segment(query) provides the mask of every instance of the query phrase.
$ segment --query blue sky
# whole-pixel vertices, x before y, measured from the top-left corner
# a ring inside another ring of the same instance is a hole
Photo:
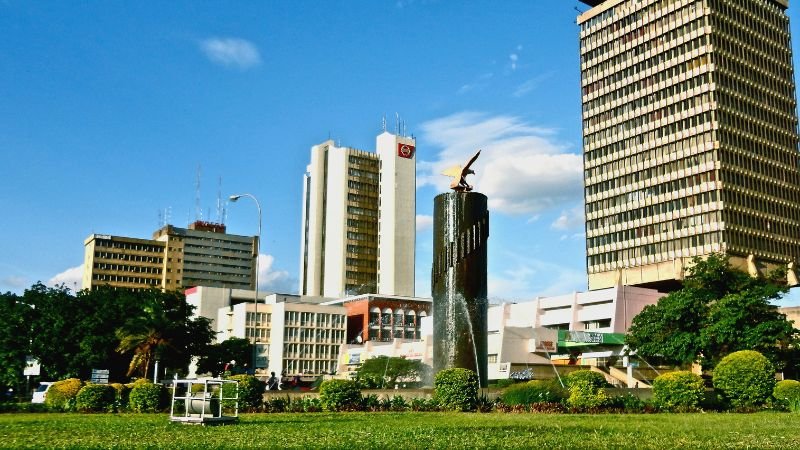
[[[580,102],[576,8],[587,9],[577,1],[478,1],[390,0],[227,2],[55,2],[0,0],[0,156],[2,164],[0,211],[6,223],[0,247],[0,291],[20,292],[38,280],[79,288],[84,240],[91,232],[149,238],[166,211],[172,224],[183,227],[196,218],[218,221],[217,198],[248,191],[260,199],[263,208],[262,287],[275,291],[296,292],[298,272],[302,183],[310,147],[330,137],[342,145],[371,150],[385,114],[391,132],[396,112],[406,121],[408,133],[417,136],[418,182],[417,295],[429,295],[432,198],[448,184],[438,171],[482,148],[473,184],[490,198],[492,233],[489,243],[490,298],[519,301],[586,288],[582,208]],[[256,207],[242,202],[227,206],[227,226],[231,234],[256,234]],[[200,173],[200,209],[196,208],[196,179]]]

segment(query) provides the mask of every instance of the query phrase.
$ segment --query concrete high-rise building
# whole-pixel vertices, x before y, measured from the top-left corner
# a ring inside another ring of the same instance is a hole
[[[375,153],[335,145],[331,139],[311,148],[311,160],[304,178],[302,230],[299,291],[300,295],[335,297],[367,293],[414,296],[415,225],[416,199],[415,139],[385,132],[377,137],[377,149]]]
[[[116,288],[178,290],[195,286],[224,287],[239,289],[252,289],[254,280],[254,256],[258,251],[258,240],[254,237],[226,234],[225,225],[198,221],[184,229],[168,225],[156,231],[151,239],[146,239],[94,234],[85,239],[85,253],[82,288],[93,289],[99,286],[106,285]]]
[[[583,121],[587,266],[590,290],[623,284],[669,289],[677,285],[692,257],[725,251],[734,265],[755,275],[775,266],[790,266],[800,255],[800,178],[795,89],[786,0],[581,0],[592,8],[579,16]]]

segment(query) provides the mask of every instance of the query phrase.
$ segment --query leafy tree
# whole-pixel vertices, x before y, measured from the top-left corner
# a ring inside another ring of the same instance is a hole
[[[252,356],[253,352],[252,345],[248,339],[232,337],[222,342],[210,345],[206,348],[200,357],[197,364],[197,373],[210,373],[216,376],[220,375],[223,371],[225,364],[233,360],[242,363],[249,360]]]
[[[162,361],[165,367],[184,371],[192,356],[202,354],[202,350],[208,346],[213,336],[209,320],[203,317],[191,318],[193,307],[187,304],[183,294],[175,292],[161,292],[154,289],[141,293],[141,313],[130,318],[117,330],[116,335],[119,340],[117,351],[123,354],[132,354],[128,370],[128,376],[136,374],[148,379],[149,369],[156,359]]]
[[[421,361],[399,357],[378,356],[364,361],[357,372],[358,379],[365,385],[369,387],[377,387],[392,386],[396,383],[398,379],[413,379],[422,378],[430,368]]]
[[[626,343],[641,356],[647,358],[662,358],[670,363],[687,364],[700,360],[705,367],[712,367],[726,355],[739,350],[756,350],[763,353],[778,367],[783,367],[794,351],[797,332],[772,302],[781,298],[789,289],[780,280],[785,274],[779,271],[764,277],[755,278],[730,266],[727,256],[713,253],[705,259],[695,258],[682,287],[659,300],[658,304],[646,306],[634,319],[626,337]]]
[[[24,382],[23,370],[25,365],[25,358],[28,353],[30,334],[29,320],[31,308],[22,301],[23,299],[15,294],[9,292],[0,295],[0,338],[0,386],[1,392],[5,392],[9,387],[19,391]]]

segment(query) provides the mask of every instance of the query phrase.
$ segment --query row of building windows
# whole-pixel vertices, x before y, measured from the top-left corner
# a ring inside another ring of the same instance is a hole
[[[585,41],[587,45],[593,46],[603,42],[605,37],[602,32],[607,30],[616,31],[630,26],[635,27],[643,26],[643,22],[651,20],[668,11],[679,7],[690,2],[686,0],[638,0],[632,4],[634,8],[627,7],[620,5],[610,8],[581,23],[581,33],[585,34],[589,29],[606,21],[610,22],[599,27],[600,34],[595,32],[583,37],[582,41]]]
[[[284,317],[285,323],[288,325],[292,325],[306,327],[311,327],[316,324],[317,327],[332,328],[345,328],[346,316],[341,314],[320,313],[292,311],[286,311]]]
[[[146,278],[139,276],[135,276],[112,274],[92,273],[92,279],[99,282],[120,283],[147,285],[155,287],[160,285],[160,278]],[[100,283],[92,283],[95,284],[102,284]]]
[[[421,339],[421,331],[418,329],[397,329],[389,330],[377,328],[371,328],[369,331],[369,340],[386,342],[395,339],[407,339],[411,340],[416,339]]]
[[[596,142],[611,140],[615,142],[620,142],[627,140],[629,144],[657,143],[658,139],[666,139],[672,141],[684,136],[688,133],[693,134],[704,131],[710,131],[710,124],[714,122],[714,113],[710,111],[707,111],[679,120],[667,123],[650,131],[642,133],[635,133],[635,131],[631,131],[608,129],[584,137],[588,145],[592,145]]]
[[[728,237],[729,248],[732,253],[738,253],[742,255],[754,254],[756,256],[777,261],[787,262],[796,258],[800,253],[800,245],[777,239],[773,236],[768,236],[761,232],[744,229],[739,229],[735,226],[731,226],[729,230],[725,230]]]
[[[691,92],[709,84],[711,79],[708,69],[708,55],[702,55],[688,61],[666,69],[667,75],[672,74],[674,78],[659,77],[659,82],[660,89],[656,90],[641,91],[635,88],[631,88],[628,83],[623,83],[619,89],[583,102],[583,111],[585,116],[596,114],[623,102],[612,117],[627,113],[639,111],[649,106],[682,94]],[[643,85],[646,81],[637,81],[635,85]]]
[[[377,183],[370,183],[348,179],[348,188],[355,190],[359,193],[379,193],[379,187]]]
[[[783,217],[773,217],[765,216],[743,208],[732,207],[726,210],[727,224],[749,229],[756,232],[767,233],[775,239],[791,239],[796,243],[800,242],[800,235],[797,223],[790,223]]]
[[[355,241],[374,242],[378,241],[377,240],[377,235],[372,233],[367,233],[351,231],[347,231],[347,239]]]
[[[595,77],[613,68],[620,71],[631,63],[633,68],[644,63],[634,64],[634,61],[650,56],[652,64],[653,51],[659,54],[669,54],[670,50],[661,47],[676,44],[693,33],[695,38],[702,33],[705,26],[705,18],[693,18],[687,14],[688,10],[684,9],[642,27],[637,28],[615,40],[611,40],[601,47],[597,48],[582,55],[581,62],[586,68],[585,77]],[[649,35],[650,39],[633,47],[629,45],[630,40]]]
[[[719,197],[716,190],[683,197],[643,207],[636,207],[633,205],[625,205],[635,207],[629,210],[596,219],[587,220],[586,225],[587,232],[635,220],[639,220],[664,214],[685,210],[688,208],[697,206],[715,204]],[[688,215],[687,212],[681,215]]]
[[[631,145],[626,141],[617,142],[585,153],[584,162],[590,177],[601,175],[610,175],[612,171],[620,171],[626,173],[643,170],[642,166],[647,168],[666,163],[671,160],[677,160],[681,154],[690,154],[687,159],[686,168],[713,161],[716,157],[703,152],[705,149],[713,149],[717,134],[713,129],[705,132],[692,135],[679,139],[675,139],[658,144],[654,142],[642,143]],[[605,157],[610,157],[612,161],[602,161]],[[697,160],[691,159],[695,157],[699,158]]]
[[[376,220],[369,220],[349,218],[347,220],[347,226],[352,229],[361,231],[366,230],[377,230],[378,225]]]
[[[163,258],[159,257],[138,255],[125,254],[121,253],[109,252],[95,251],[94,257],[98,259],[119,260],[125,261],[142,262],[148,263],[159,264],[159,265],[163,263]]]
[[[711,232],[675,239],[618,250],[595,254],[587,256],[590,272],[597,272],[597,266],[604,265],[610,265],[615,268],[639,265],[643,263],[654,263],[671,260],[676,257],[688,257],[706,253],[704,246],[708,245],[717,251],[721,248],[722,238],[721,232]]]
[[[347,244],[347,253],[358,255],[377,255],[377,249],[373,247],[361,246],[357,245],[353,245]]]
[[[163,245],[153,245],[138,243],[134,243],[122,241],[95,239],[95,247],[111,248],[135,251],[139,251],[153,253],[161,253],[165,250]]]
[[[695,96],[708,89],[711,78],[710,73],[706,72],[663,88],[644,96],[635,98],[628,102],[614,107],[614,103],[600,103],[606,96],[584,103],[583,108],[585,127],[592,126],[602,122],[624,117],[631,114],[640,115],[651,111],[664,101],[674,101],[682,98]]]
[[[660,65],[664,65],[668,63],[673,65],[677,62],[684,62],[700,55],[692,53],[707,46],[708,38],[705,34],[671,48],[663,50],[624,69],[619,65],[626,61],[622,60],[625,54],[617,56],[583,72],[583,95],[589,95],[621,82],[626,81],[631,77],[640,77]],[[707,53],[706,50],[700,53]],[[589,82],[595,79],[597,81]]]
[[[711,0],[713,10],[712,21],[713,26],[731,36],[739,36],[749,48],[745,49],[751,52],[772,56],[785,61],[782,57],[791,46],[789,45],[790,37],[788,30],[788,19],[782,10],[773,5],[774,1],[746,2],[738,4],[728,1]]]
[[[352,168],[348,168],[348,175],[353,177],[376,181],[380,179],[378,173]]]
[[[593,249],[607,245],[617,244],[666,233],[673,233],[688,230],[694,227],[715,223],[720,224],[722,215],[720,211],[713,211],[706,213],[698,214],[682,218],[664,221],[659,223],[625,227],[620,231],[610,233],[587,238],[587,247]]]
[[[649,182],[653,185],[655,178],[671,176],[677,172],[689,173],[696,167],[707,165],[713,168],[712,164],[715,160],[715,151],[706,152],[667,162],[663,159],[659,159],[660,164],[642,169],[642,162],[634,163],[636,155],[618,160],[593,168],[586,169],[584,173],[587,186],[586,191],[587,196],[594,191],[594,186],[614,177],[620,177],[631,176],[627,183]],[[600,177],[600,180],[591,180],[595,177]],[[626,172],[629,175],[621,175]],[[617,187],[623,187],[622,183]]]
[[[651,124],[655,124],[661,120],[665,120],[671,123],[676,121],[677,117],[683,116],[711,103],[712,98],[710,93],[706,92],[673,103],[647,113],[642,113],[638,115],[631,115],[629,119],[625,120],[623,116],[611,116],[611,113],[606,113],[596,116],[590,118],[585,121],[586,131],[590,127],[595,127],[599,125],[606,129],[614,130],[618,133],[639,129],[646,131],[651,128]],[[623,118],[623,120],[615,121],[614,118]]]
[[[356,258],[348,257],[346,259],[346,265],[353,267],[361,267],[371,269],[376,269],[377,263],[375,259]]]
[[[352,155],[352,154],[348,156],[348,162],[351,164],[355,164],[367,167],[374,168],[378,169],[378,162],[377,155],[371,154],[366,152],[364,154],[373,155],[368,157]]]
[[[736,161],[734,156],[729,156],[727,153],[749,155],[754,155],[753,149],[758,149],[758,157],[771,161],[774,164],[782,164],[785,172],[796,176],[796,168],[799,167],[798,162],[799,154],[791,147],[783,147],[768,141],[760,141],[735,129],[723,129],[718,133],[720,145],[725,151],[721,152],[720,158],[731,158],[728,162],[741,167],[740,161]],[[799,184],[792,178],[788,178],[787,181],[793,184]],[[780,175],[774,178],[782,179],[784,175]],[[763,169],[769,172],[771,169]]]
[[[145,273],[161,275],[162,269],[160,267],[156,267],[132,265],[102,263],[101,263],[94,262],[93,267],[96,270],[101,270],[120,271],[132,273]]]
[[[618,188],[628,192],[589,203],[589,208],[586,212],[592,212],[602,210],[636,201],[642,201],[648,198],[657,196],[700,185],[704,183],[716,181],[716,171],[708,171],[657,184],[645,183],[645,188],[635,189],[637,181],[640,177],[639,173],[635,173],[610,179],[587,187],[586,191],[587,199],[591,196],[604,193]]]
[[[347,208],[347,213],[350,215],[361,216],[374,217],[378,217],[378,212],[376,208],[365,208],[348,205]]]
[[[764,200],[772,202],[788,201],[796,203],[800,200],[798,186],[794,185],[788,185],[777,180],[757,175],[753,173],[739,169],[721,171],[721,177],[723,184],[726,188],[737,186],[746,190],[752,190],[766,196]]]
[[[800,222],[800,205],[794,203],[771,201],[766,200],[762,193],[752,192],[747,188],[743,189],[731,190],[724,191],[724,201],[728,204],[756,211],[769,217],[782,217],[794,222]],[[800,232],[799,228],[791,235],[796,235]]]

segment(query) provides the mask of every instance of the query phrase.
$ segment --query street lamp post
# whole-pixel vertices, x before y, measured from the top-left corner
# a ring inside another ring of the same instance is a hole
[[[254,328],[253,350],[252,361],[253,375],[255,375],[257,366],[257,352],[258,354],[257,341],[258,341],[256,324],[258,324],[258,275],[259,269],[258,258],[260,249],[262,216],[261,206],[257,198],[251,194],[245,193],[246,194],[231,195],[228,199],[232,202],[236,202],[242,197],[247,197],[251,199],[255,202],[258,212],[258,232],[257,236],[258,244],[254,256],[254,312]]]

